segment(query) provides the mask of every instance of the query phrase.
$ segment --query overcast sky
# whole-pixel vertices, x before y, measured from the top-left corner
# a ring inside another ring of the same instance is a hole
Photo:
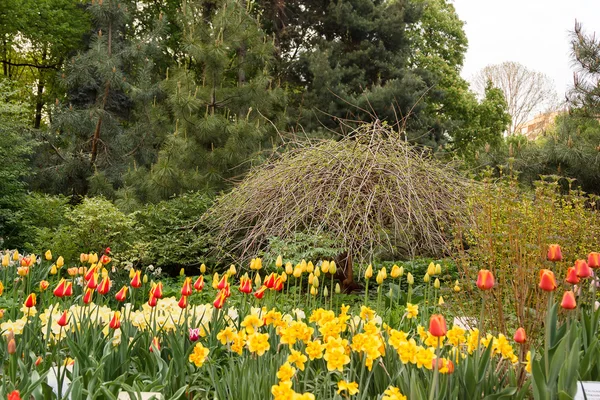
[[[564,92],[572,82],[572,69],[569,54],[569,34],[572,30],[576,19],[583,23],[584,30],[591,32],[596,31],[600,37],[600,0],[454,0],[454,4],[460,19],[466,23],[464,28],[469,42],[462,74],[468,80],[486,65],[500,63],[504,61],[516,61],[530,68],[544,73],[554,80],[560,98],[564,98]]]

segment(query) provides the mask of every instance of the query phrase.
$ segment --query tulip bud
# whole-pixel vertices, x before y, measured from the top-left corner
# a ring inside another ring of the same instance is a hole
[[[60,268],[64,265],[64,258],[61,256],[60,255],[56,261],[56,265],[59,269]]]
[[[548,261],[557,262],[562,260],[562,255],[560,246],[557,244],[550,244],[548,248],[547,257]]]
[[[213,288],[216,290],[219,282],[219,275],[216,271],[213,276],[212,285]]]
[[[112,318],[109,323],[109,327],[114,330],[119,329],[121,325],[120,318],[120,313],[119,311],[115,311]]]
[[[94,291],[94,290],[89,288],[87,289],[86,290],[83,299],[83,303],[85,304],[89,304],[91,303]]]
[[[321,272],[320,268],[315,268],[314,272],[314,276],[316,277],[320,277]]]
[[[89,258],[88,254],[81,253],[80,256],[80,262],[83,263],[87,262]]]
[[[438,302],[438,306],[439,304],[440,306],[444,304],[445,303],[443,298],[441,295]]]
[[[158,337],[154,337],[149,348],[149,351],[153,353],[155,349],[158,352],[160,352],[161,348],[160,343]]]
[[[303,273],[307,271],[307,263],[305,259],[302,259],[300,265],[301,268]]]
[[[231,264],[228,271],[229,276],[232,276],[236,275],[237,271],[235,265],[233,264]]]
[[[434,282],[434,288],[439,289],[440,287],[440,282],[438,278],[436,278]]]
[[[15,250],[12,257],[13,261],[18,261],[19,259],[19,252],[16,250]]]
[[[526,334],[524,328],[520,327],[516,330],[516,331],[513,338],[516,343],[522,344],[526,342]]]
[[[588,266],[591,268],[595,269],[600,267],[600,253],[596,252],[590,252],[588,256]]]
[[[255,285],[258,287],[260,287],[262,284],[262,280],[259,274],[257,272],[254,280]]]
[[[436,264],[435,274],[437,275],[441,275],[442,271],[442,268],[440,264]]]
[[[145,274],[143,277],[142,282],[145,284],[149,283],[148,282],[148,276]]]
[[[56,275],[58,271],[56,265],[53,264],[51,267],[50,272],[48,272],[52,275]]]
[[[575,261],[575,269],[579,278],[584,278],[584,279],[589,277],[592,276],[592,271],[590,267],[588,266],[587,261],[582,259],[579,259]]]
[[[399,275],[397,276],[401,277],[403,276],[405,271],[403,266],[402,265],[399,269]]]
[[[302,268],[300,266],[296,266],[293,271],[293,275],[295,278],[299,278],[302,274]]]
[[[324,297],[328,297],[329,295],[328,290],[326,285],[323,290],[323,295]]]
[[[329,264],[328,271],[331,275],[335,275],[337,270],[337,267],[335,261],[331,261]]]
[[[35,306],[36,304],[36,294],[34,293],[30,293],[32,294],[29,294],[24,303],[24,305],[26,308],[30,308]]]
[[[489,290],[493,288],[495,284],[495,280],[493,275],[492,272],[486,269],[481,269],[478,274],[477,285],[480,290]]]
[[[380,285],[382,284],[384,280],[384,276],[381,270],[377,273],[376,280],[377,284]]]
[[[432,262],[429,263],[426,273],[431,276],[434,275],[435,275],[435,264]]]
[[[309,261],[307,264],[306,271],[310,273],[313,273],[314,271],[314,266],[312,262],[313,261]]]
[[[66,326],[68,323],[68,312],[69,311],[65,310],[57,322],[58,325],[62,327]]]
[[[283,271],[280,277],[284,283],[285,281],[286,283],[288,276],[285,272],[284,272]]]
[[[124,285],[115,296],[115,299],[120,302],[122,302],[126,300],[126,298],[129,287]]]
[[[335,288],[335,292],[336,294],[340,294],[341,292],[341,288],[339,283],[336,283]]]
[[[287,262],[285,266],[285,271],[288,276],[293,274],[293,271],[294,269],[291,263],[292,262]]]
[[[413,285],[414,283],[414,278],[412,274],[412,273],[409,272],[407,275],[407,282],[409,285]]]
[[[206,266],[203,262],[200,267],[200,270],[201,274],[205,274],[206,272]]]
[[[314,277],[312,282],[312,286],[316,288],[318,288],[319,284],[319,279],[316,277]]]
[[[566,282],[567,282],[574,285],[579,283],[580,280],[578,276],[577,277],[577,272],[575,268],[573,267],[569,267],[567,270],[566,278]]]
[[[200,275],[198,279],[195,281],[194,285],[194,289],[198,291],[202,291],[204,286],[204,279],[203,275]]]
[[[314,287],[311,287],[310,292],[311,295],[316,296],[318,294],[318,290]]]
[[[140,277],[141,275],[141,271],[139,270],[137,271],[135,271],[131,280],[130,285],[134,288],[139,288],[142,286],[142,282]]]
[[[182,296],[178,303],[179,308],[183,309],[187,308],[188,303],[187,298],[187,296]]]
[[[322,261],[321,267],[321,271],[324,273],[328,273],[329,265],[329,261],[325,260],[326,261]]]
[[[8,343],[7,350],[8,354],[10,354],[11,355],[16,353],[16,343],[14,338],[11,338]]]
[[[365,279],[371,279],[373,275],[373,268],[371,264],[369,264],[366,270],[364,275]]]
[[[283,260],[281,255],[278,255],[277,260],[276,258],[276,262],[275,264],[277,268],[281,268],[283,265]]]
[[[575,296],[573,291],[568,291],[564,292],[563,297],[561,303],[561,308],[566,309],[570,310],[575,309],[577,305],[576,302]]]
[[[47,250],[45,253],[45,259],[49,261],[50,260],[52,259],[52,254],[50,250]]]
[[[49,282],[45,280],[41,280],[39,285],[40,289],[41,293],[42,292],[48,289],[49,285]]]
[[[429,273],[426,273],[423,279],[424,284],[425,283],[429,283],[430,279],[430,277]]]
[[[190,277],[186,277],[182,286],[181,292],[182,296],[184,296],[186,297],[192,294],[193,291],[192,288],[191,278]]]
[[[444,318],[441,314],[433,314],[430,318],[429,333],[433,336],[438,337],[442,337],[446,335],[447,329],[446,322]]]
[[[554,291],[557,287],[555,277],[553,272],[547,269],[543,269],[541,270],[540,271],[540,281],[539,286],[542,290],[547,291]]]
[[[184,268],[181,268],[179,274],[179,276],[183,276],[181,277],[185,276],[185,272]]]
[[[268,289],[267,287],[263,285],[261,288],[254,293],[255,298],[260,299],[262,299],[264,296],[265,291]]]
[[[390,273],[391,277],[395,279],[396,278],[398,278],[400,273],[400,269],[397,265],[393,265],[393,266]]]
[[[2,260],[2,266],[5,267],[9,265],[10,259],[8,252],[7,254],[3,255]]]

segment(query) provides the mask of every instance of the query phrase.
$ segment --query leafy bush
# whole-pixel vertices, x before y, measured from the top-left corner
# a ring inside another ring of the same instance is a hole
[[[600,238],[600,216],[593,196],[589,196],[578,190],[571,190],[562,195],[557,176],[535,183],[535,191],[524,190],[518,186],[517,180],[513,175],[496,182],[488,178],[470,198],[467,204],[471,217],[456,226],[456,247],[455,258],[460,273],[466,278],[465,293],[480,297],[476,287],[474,293],[470,290],[480,268],[491,270],[496,278],[497,286],[491,293],[487,313],[487,321],[501,332],[511,332],[516,326],[523,326],[533,339],[539,333],[546,305],[543,294],[537,287],[540,268],[552,268],[557,275],[557,281],[563,281],[567,265],[571,265],[578,258],[587,258],[589,252],[598,250],[598,242]],[[548,244],[559,243],[567,257],[558,266],[546,261]]]
[[[177,274],[181,267],[191,268],[199,267],[201,263],[216,263],[216,258],[210,258],[208,254],[212,247],[212,238],[204,225],[198,224],[198,220],[210,205],[211,201],[209,197],[200,193],[189,193],[170,200],[148,205],[139,211],[132,214],[135,222],[135,240],[130,248],[120,257],[137,266],[138,264],[147,265],[151,264],[169,274]],[[194,268],[190,273],[196,273],[198,269]]]

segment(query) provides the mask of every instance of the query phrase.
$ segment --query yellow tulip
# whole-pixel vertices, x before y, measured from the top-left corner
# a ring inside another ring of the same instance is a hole
[[[339,284],[340,283],[336,283],[335,288],[335,292],[336,294],[340,294],[341,292],[341,288]]]
[[[443,297],[441,295],[438,302],[439,305],[443,305],[444,303]]]
[[[234,276],[237,272],[236,268],[234,264],[231,264],[229,269],[228,272],[230,276]]]
[[[35,255],[36,254],[31,254],[30,257],[30,264],[32,265],[36,263],[37,259]]]
[[[314,266],[312,262],[313,261],[309,261],[307,264],[306,271],[310,273],[314,272]]]
[[[302,270],[302,272],[306,272],[307,270],[307,262],[303,259],[302,258],[300,265],[300,266]]]
[[[319,286],[319,279],[316,277],[314,277],[312,282],[312,286],[316,288]]]
[[[217,289],[218,284],[219,280],[219,275],[216,271],[213,276],[212,285],[213,288],[216,289]]]
[[[373,268],[371,264],[369,264],[365,272],[365,279],[369,279],[372,278],[373,274]]]
[[[149,283],[148,282],[148,276],[145,274],[143,277],[142,282],[145,284]]]
[[[288,277],[289,276],[285,273],[287,272],[283,272],[280,276],[283,282],[286,282]]]
[[[424,284],[425,283],[429,283],[430,279],[430,277],[429,273],[426,273],[423,279]]]
[[[434,282],[434,288],[439,289],[440,287],[440,282],[438,278],[436,278]]]
[[[310,292],[311,295],[316,296],[318,294],[318,290],[314,287],[311,287]]]
[[[409,285],[413,285],[414,283],[414,279],[413,275],[409,272],[407,275],[407,282]]]
[[[328,272],[332,275],[335,275],[337,267],[335,261],[331,261],[329,264]]]
[[[432,262],[429,263],[427,270],[427,274],[431,276],[434,275],[435,275],[435,264]]]
[[[316,277],[320,277],[321,271],[319,268],[315,268],[314,275]]]
[[[441,275],[442,271],[441,265],[440,264],[436,264],[435,269],[435,274],[437,275]]]
[[[322,261],[321,267],[321,271],[324,273],[328,273],[329,265],[329,261],[325,260],[326,261]]]
[[[47,250],[45,253],[45,259],[47,260],[51,260],[52,258],[52,254],[50,250]]]
[[[5,267],[9,265],[10,258],[8,253],[2,257],[2,266]]]
[[[302,268],[300,266],[296,266],[293,271],[293,275],[295,278],[299,278],[302,274]]]
[[[50,272],[51,275],[56,275],[58,271],[56,266],[54,263],[51,267]]]
[[[455,283],[453,290],[456,292],[460,292],[461,290],[460,285],[459,287],[459,282],[458,279]]]
[[[4,290],[4,286],[2,282],[0,280],[0,296],[2,296]]]
[[[392,269],[391,270],[390,274],[392,278],[397,278],[399,277],[400,269],[397,265],[393,265]]]
[[[200,270],[201,274],[205,274],[206,272],[206,266],[203,262],[200,267]]]
[[[15,261],[19,260],[19,255],[18,251],[15,250],[13,253],[13,254],[12,258],[14,262]]]
[[[292,275],[294,270],[291,262],[287,262],[285,266],[285,273],[288,275]]]
[[[179,274],[181,277],[185,276],[185,272],[184,268],[181,268]]]
[[[381,285],[385,279],[383,274],[381,270],[377,273],[376,280],[377,284]]]
[[[404,274],[404,268],[402,265],[399,269],[399,277],[402,277]]]
[[[254,282],[257,287],[260,287],[262,283],[262,280],[259,274],[257,273],[255,277]]]
[[[328,292],[327,286],[325,286],[323,290],[323,295],[324,297],[328,297],[329,293]]]
[[[56,264],[58,268],[61,268],[64,264],[64,258],[61,256],[60,255],[56,261]]]
[[[276,258],[276,263],[275,263],[277,268],[281,268],[283,264],[283,260],[281,255],[278,255],[277,260]]]
[[[383,279],[387,279],[387,271],[385,267],[384,266],[381,270],[381,271],[383,278]]]
[[[135,275],[136,272],[135,272],[134,268],[131,268],[129,271],[129,279],[133,279]]]
[[[310,273],[308,279],[308,284],[311,285],[314,279],[314,274],[312,273]]]

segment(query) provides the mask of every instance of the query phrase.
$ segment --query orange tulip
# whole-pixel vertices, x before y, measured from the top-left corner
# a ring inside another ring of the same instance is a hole
[[[219,291],[215,300],[213,303],[213,306],[218,309],[222,308],[226,299],[226,293],[222,290],[220,291]]]
[[[579,259],[575,261],[575,265],[574,267],[576,271],[579,278],[584,278],[584,279],[589,277],[592,275],[592,271],[590,267],[588,266],[587,261],[582,259]]]
[[[73,286],[72,282],[67,282],[65,286],[64,296],[67,297],[72,296],[73,294]]]
[[[65,310],[57,322],[58,325],[62,327],[66,326],[68,323],[68,312],[69,311]]]
[[[111,282],[109,277],[107,276],[103,278],[99,285],[97,289],[98,293],[102,295],[106,295],[110,290]]]
[[[566,291],[563,296],[563,298],[561,302],[561,308],[566,309],[570,310],[575,309],[577,305],[576,302],[575,296],[573,291]]]
[[[12,392],[8,394],[7,400],[22,400],[20,395],[20,391],[18,390],[13,390]]]
[[[555,262],[562,261],[562,255],[560,246],[557,244],[552,244],[548,246],[547,259],[549,261]]]
[[[14,338],[14,337],[10,339],[7,345],[7,350],[8,354],[15,354],[17,349],[16,348],[16,342]]]
[[[85,293],[83,299],[84,304],[89,304],[91,303],[94,291],[93,289],[88,288]]]
[[[130,285],[134,288],[140,288],[142,285],[141,275],[141,271],[139,269],[137,272],[136,270],[134,276],[132,279],[130,283]]]
[[[24,303],[24,306],[28,308],[34,307],[36,304],[36,297],[35,293],[31,293],[26,299]]]
[[[96,289],[98,286],[98,281],[99,277],[98,274],[93,274],[92,278],[89,280],[88,281],[86,286],[90,289]]]
[[[192,288],[191,279],[190,277],[186,277],[183,284],[181,291],[182,296],[188,296],[192,294]]]
[[[48,289],[49,285],[49,282],[46,280],[42,280],[39,285],[40,289],[42,292]]]
[[[202,274],[195,282],[194,284],[194,288],[198,291],[202,291],[204,286],[204,278]]]
[[[264,296],[266,290],[268,289],[267,286],[263,285],[261,288],[254,293],[255,298],[260,299],[262,299]]]
[[[120,313],[119,311],[115,311],[112,318],[109,323],[109,326],[110,328],[115,330],[120,328],[121,324],[120,319]]]
[[[242,277],[240,281],[240,286],[239,288],[240,292],[247,294],[251,293],[252,291],[252,283],[251,279],[246,277]]]
[[[188,305],[187,296],[182,296],[178,303],[178,306],[182,309],[188,308],[187,307]]]
[[[526,333],[524,329],[525,328],[519,327],[516,331],[514,335],[514,338],[515,342],[522,344],[526,342]]]
[[[556,290],[557,286],[554,274],[553,272],[547,269],[541,269],[540,272],[540,281],[539,286],[542,290],[550,292]]]
[[[110,263],[111,259],[111,258],[106,255],[102,255],[100,258],[100,263],[104,265]]]
[[[588,256],[588,266],[595,269],[600,267],[600,253],[596,252],[591,252]]]
[[[20,262],[20,265],[23,267],[27,267],[31,266],[32,262],[31,258],[29,257],[23,257]]]
[[[89,255],[87,254],[81,253],[80,256],[80,262],[83,263],[87,262],[89,258]]]
[[[493,275],[491,271],[485,269],[481,269],[483,270],[480,270],[478,275],[477,284],[478,288],[482,290],[488,290],[492,289],[495,284],[494,276]]]
[[[54,289],[53,294],[57,297],[61,298],[64,297],[65,293],[66,282],[65,279],[61,279],[56,288]]]
[[[433,336],[437,337],[441,337],[446,335],[447,329],[446,322],[442,314],[433,314],[430,318],[429,333]]]
[[[70,267],[72,268],[68,268],[67,271],[68,275],[72,277],[72,276],[76,276],[78,274],[79,270],[77,267]]]
[[[569,267],[567,270],[566,278],[566,282],[567,282],[574,285],[578,283],[579,283],[580,280],[578,276],[577,275],[576,269],[573,267]]]
[[[125,301],[127,296],[128,286],[126,286],[124,285],[115,296],[115,299],[120,302],[121,302]]]

